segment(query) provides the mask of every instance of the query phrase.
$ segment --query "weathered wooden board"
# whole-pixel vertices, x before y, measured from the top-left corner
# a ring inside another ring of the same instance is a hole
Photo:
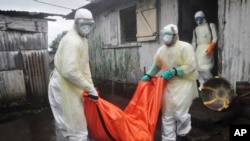
[[[21,70],[13,70],[9,71],[0,71],[0,98],[7,98],[5,97],[12,99],[12,98],[16,98],[21,96],[25,96],[26,94],[24,78],[23,71]]]
[[[249,15],[250,11],[250,2],[246,0],[230,0],[228,1],[218,1],[221,8],[223,8],[219,11],[220,31],[219,38],[220,46],[222,53],[221,60],[222,58],[222,76],[226,78],[235,86],[237,81],[250,81],[250,52],[249,47],[250,27],[249,29],[250,17]]]
[[[10,51],[29,50],[36,50],[47,49],[48,44],[47,43],[47,33],[34,33],[26,32],[24,33],[16,31],[1,31],[0,29],[0,52],[3,51]]]
[[[11,17],[3,15],[0,15],[0,30],[14,30],[28,32],[47,32],[48,30],[48,25],[47,20],[39,19],[34,19],[22,17]]]
[[[17,51],[13,51],[9,52],[3,51],[5,52],[0,52],[0,71],[14,70],[21,69],[22,69],[21,54]]]

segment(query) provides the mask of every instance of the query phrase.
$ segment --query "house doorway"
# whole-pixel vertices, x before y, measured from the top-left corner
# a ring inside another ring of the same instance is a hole
[[[194,20],[194,16],[197,11],[201,10],[205,13],[206,19],[208,23],[215,23],[215,24],[217,28],[217,33],[218,31],[218,0],[179,0],[179,19],[178,23],[180,39],[181,40],[191,43],[192,41],[192,36],[193,30],[196,26],[196,24]],[[217,67],[218,61],[218,51],[217,46],[214,51],[214,55],[215,63],[213,70],[212,68],[212,74],[215,75],[213,76],[218,75],[218,65]]]

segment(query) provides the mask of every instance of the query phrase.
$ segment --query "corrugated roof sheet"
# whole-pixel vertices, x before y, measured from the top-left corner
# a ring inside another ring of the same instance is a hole
[[[109,9],[109,7],[111,7],[115,5],[119,4],[124,1],[127,1],[125,0],[92,0],[91,3],[88,4],[82,7],[79,8],[84,8],[89,9],[95,16],[95,13],[99,13],[100,12],[104,9]],[[66,15],[65,16],[66,19],[74,19],[74,17],[75,11],[78,9],[73,10],[73,11]]]
[[[0,14],[5,15],[12,17],[24,17],[35,18],[44,19],[49,16],[60,16],[65,17],[65,15],[59,14],[48,13],[40,12],[34,12],[22,11],[6,10],[0,10]]]

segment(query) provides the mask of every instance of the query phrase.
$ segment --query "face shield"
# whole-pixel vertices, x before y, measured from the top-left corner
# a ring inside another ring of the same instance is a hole
[[[85,36],[89,35],[89,34],[95,27],[95,21],[92,19],[77,19],[75,23],[76,27],[76,28],[81,35]]]

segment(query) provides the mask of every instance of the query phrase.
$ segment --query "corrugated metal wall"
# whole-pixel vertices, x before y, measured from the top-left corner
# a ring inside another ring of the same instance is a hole
[[[32,103],[32,102],[39,103],[43,103],[47,101],[47,93],[48,77],[49,73],[48,60],[48,51],[46,50],[37,50],[35,51],[26,51],[22,52],[22,59],[24,66],[24,68],[23,69],[26,80],[26,87],[28,100]]]
[[[47,90],[49,71],[48,59],[47,42],[47,21],[45,20],[15,18],[7,17],[1,15],[1,23],[12,21],[11,23],[13,27],[20,27],[20,23],[24,23],[30,22],[30,25],[37,26],[41,25],[41,28],[37,27],[37,29],[43,29],[44,31],[40,30],[36,32],[32,31],[33,32],[26,32],[36,28],[29,26],[25,30],[26,26],[21,24],[23,30],[19,29],[8,29],[7,24],[1,24],[7,26],[0,29],[0,35],[0,106],[11,106],[13,102],[18,105],[25,104],[44,104],[47,100]]]
[[[219,43],[221,47],[221,52],[222,66],[221,70],[222,72],[222,76],[226,78],[235,86],[237,81],[250,81],[250,50],[249,48],[250,30],[249,26],[250,22],[250,0],[225,0],[223,1],[219,1],[219,19],[220,25],[219,23],[220,31],[219,38]]]

